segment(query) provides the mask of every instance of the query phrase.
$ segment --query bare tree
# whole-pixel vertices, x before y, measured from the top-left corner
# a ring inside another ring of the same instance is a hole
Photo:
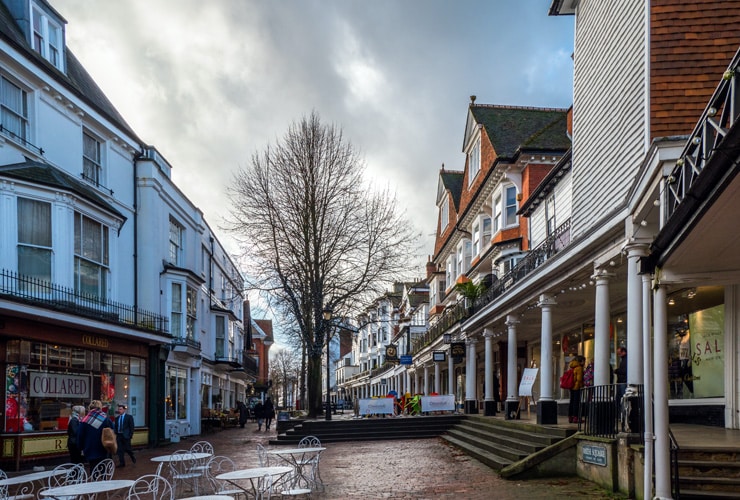
[[[307,356],[308,415],[313,417],[322,412],[321,395],[321,359],[330,329],[322,314],[323,309],[331,308],[337,316],[346,316],[367,297],[380,293],[387,285],[409,273],[413,244],[416,240],[409,223],[398,212],[396,198],[386,191],[375,192],[363,180],[364,164],[350,143],[345,141],[340,130],[333,126],[322,124],[318,115],[313,113],[290,126],[283,139],[252,157],[251,165],[236,174],[229,193],[232,208],[230,227],[244,245],[245,256],[253,263],[250,270],[258,287],[269,292],[270,302],[294,325]]]
[[[300,365],[295,353],[287,349],[281,349],[272,356],[270,362],[271,377],[274,390],[278,391],[282,405],[287,407],[289,404],[288,391],[290,388],[295,398],[297,392],[300,373]]]

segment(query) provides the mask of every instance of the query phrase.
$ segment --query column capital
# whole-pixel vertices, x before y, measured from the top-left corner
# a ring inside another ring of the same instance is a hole
[[[541,294],[538,301],[537,306],[540,307],[550,306],[557,305],[557,303],[554,296],[550,294]]]
[[[491,339],[495,336],[494,335],[493,331],[489,328],[484,328],[482,334],[482,336],[486,339]]]
[[[622,252],[627,254],[630,257],[641,257],[649,255],[649,246],[650,242],[646,240],[628,240],[622,248]]]
[[[505,324],[508,326],[512,326],[516,325],[520,323],[519,315],[514,314],[506,315],[506,319]]]
[[[478,343],[478,339],[472,337],[468,337],[465,341],[466,345],[476,344]]]
[[[616,273],[610,271],[605,268],[595,268],[593,276],[592,274],[591,279],[597,282],[602,281],[607,281],[612,278],[616,277]]]

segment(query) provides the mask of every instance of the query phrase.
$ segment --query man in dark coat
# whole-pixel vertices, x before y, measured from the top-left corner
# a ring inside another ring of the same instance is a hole
[[[254,407],[255,417],[257,421],[258,427],[258,431],[262,431],[262,425],[265,417],[264,406],[262,402],[258,401]]]
[[[239,414],[239,424],[241,428],[244,428],[246,423],[248,419],[249,413],[248,409],[245,404],[241,401],[237,402],[237,407]]]
[[[135,426],[133,417],[127,413],[127,407],[123,404],[118,404],[118,415],[115,420],[114,431],[115,429],[118,451],[118,467],[125,467],[125,455],[127,452],[133,463],[137,462],[131,447],[131,440],[133,436]]]

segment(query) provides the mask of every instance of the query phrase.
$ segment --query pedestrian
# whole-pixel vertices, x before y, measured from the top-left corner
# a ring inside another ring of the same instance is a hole
[[[574,356],[569,364],[569,369],[573,369],[574,381],[573,387],[570,391],[569,411],[568,414],[570,423],[578,423],[580,418],[580,407],[581,389],[583,386],[583,361],[581,356]]]
[[[102,409],[103,406],[100,400],[92,400],[88,408],[88,413],[82,420],[79,427],[78,439],[78,443],[89,466],[91,472],[95,466],[109,455],[102,443],[102,432],[103,428],[113,428],[113,425],[107,415]]]
[[[265,416],[264,410],[264,406],[261,400],[258,400],[254,407],[255,416],[258,426],[257,431],[261,431],[263,423]]]
[[[592,387],[594,380],[594,362],[592,359],[587,365],[584,371],[584,387]]]
[[[268,397],[265,402],[264,407],[265,422],[266,426],[266,430],[270,430],[271,423],[275,416],[275,409],[270,397]]]
[[[67,446],[70,457],[70,462],[76,464],[83,463],[82,451],[78,441],[79,433],[80,419],[84,417],[85,413],[85,406],[78,405],[72,406],[67,429],[68,440],[67,441]]]
[[[135,426],[133,417],[127,413],[127,406],[123,404],[118,404],[118,415],[115,420],[115,425],[114,429],[116,433],[118,463],[118,467],[125,467],[125,462],[124,458],[126,453],[130,456],[132,462],[136,464],[136,459],[131,448],[131,440],[133,436]]]
[[[627,350],[624,346],[617,349],[617,354],[620,359],[617,367],[614,371],[616,378],[616,402],[617,408],[621,409],[622,398],[626,390],[627,378]]]
[[[241,400],[237,404],[237,408],[239,415],[239,424],[241,428],[244,428],[246,423],[248,419],[249,413],[248,409],[245,404]]]

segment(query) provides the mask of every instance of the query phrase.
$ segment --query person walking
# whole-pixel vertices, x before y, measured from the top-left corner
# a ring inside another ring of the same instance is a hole
[[[79,427],[78,440],[78,444],[82,450],[91,472],[97,464],[109,456],[102,443],[102,432],[104,428],[113,428],[113,425],[107,415],[102,409],[102,403],[98,400],[94,400],[90,402],[88,414],[82,419]]]
[[[76,405],[71,408],[71,413],[68,424],[67,431],[68,438],[67,445],[70,457],[70,462],[75,463],[73,464],[83,463],[82,450],[78,439],[79,435],[80,419],[84,417],[85,413],[85,409],[84,406]]]
[[[574,356],[569,365],[569,369],[573,369],[574,381],[573,387],[570,391],[569,410],[569,423],[578,423],[580,418],[580,407],[581,389],[583,386],[583,363],[584,358],[581,356]]]
[[[266,426],[266,430],[270,430],[271,423],[275,415],[275,411],[274,406],[270,398],[268,397],[265,402],[264,407],[265,422]]]
[[[130,456],[132,463],[136,464],[136,458],[131,447],[131,440],[133,436],[135,426],[133,417],[127,413],[127,406],[123,404],[118,404],[118,415],[115,420],[115,425],[114,429],[116,434],[118,462],[118,467],[125,467],[125,462],[124,458],[126,453]]]
[[[255,416],[258,426],[257,431],[261,431],[263,423],[265,417],[264,406],[261,400],[255,404],[254,408]]]
[[[246,423],[248,419],[249,413],[248,409],[245,404],[240,400],[237,404],[237,408],[239,415],[239,424],[241,428],[244,428]]]

